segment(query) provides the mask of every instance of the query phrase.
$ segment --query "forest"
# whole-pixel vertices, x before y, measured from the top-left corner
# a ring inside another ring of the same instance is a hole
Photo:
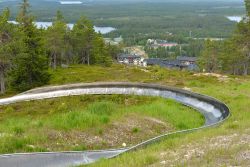
[[[60,10],[64,14],[66,22],[70,23],[74,23],[78,20],[78,16],[84,15],[92,21],[97,26],[109,26],[117,28],[117,30],[106,35],[108,37],[117,37],[121,35],[124,39],[126,44],[129,45],[140,44],[145,39],[151,36],[158,37],[166,37],[166,33],[168,32],[172,33],[179,38],[188,37],[192,30],[192,36],[196,38],[209,37],[226,38],[230,36],[236,24],[228,20],[225,16],[230,16],[234,15],[241,16],[245,14],[243,3],[241,0],[229,0],[231,1],[215,0],[211,1],[205,0],[200,1],[196,0],[189,0],[181,1],[167,0],[147,1],[143,0],[129,1],[114,1],[106,0],[82,1],[85,3],[78,5],[62,5],[57,1],[29,0],[32,7],[32,13],[38,21],[53,21],[55,13],[55,11]],[[4,1],[0,7],[0,11],[4,7],[9,7],[12,12],[10,19],[14,20],[18,10],[18,6],[17,2],[8,1]]]
[[[40,29],[35,26],[33,16],[30,12],[30,5],[28,0],[23,0],[16,18],[18,24],[13,24],[8,22],[10,15],[10,11],[8,8],[4,9],[0,17],[0,77],[1,93],[4,93],[6,89],[6,85],[13,90],[22,91],[45,84],[49,81],[50,76],[49,69],[55,69],[58,67],[66,67],[70,64],[88,64],[86,65],[96,64],[104,66],[109,66],[112,64],[112,60],[119,50],[114,46],[106,45],[102,36],[94,31],[93,24],[89,20],[81,16],[74,26],[72,30],[68,28],[61,12],[58,11],[51,27],[47,29]]]
[[[45,7],[38,1],[34,1],[30,4],[28,0],[24,0],[19,6],[18,13],[14,7],[1,9],[2,13],[0,16],[0,79],[1,93],[6,92],[6,87],[13,90],[22,91],[48,83],[50,77],[49,70],[54,70],[58,67],[66,67],[70,64],[80,64],[110,66],[123,46],[140,45],[145,46],[147,39],[152,38],[164,39],[176,42],[182,47],[174,47],[170,49],[160,48],[153,50],[145,47],[146,52],[152,57],[165,58],[173,58],[181,55],[194,56],[199,58],[198,64],[203,71],[224,73],[238,75],[249,75],[250,53],[249,37],[250,37],[249,21],[250,11],[249,1],[245,0],[246,13],[241,7],[223,8],[217,12],[214,5],[220,5],[225,1],[219,1],[212,5],[208,2],[199,3],[184,7],[185,2],[178,4],[176,12],[171,8],[177,3],[167,3],[169,6],[169,12],[175,13],[175,17],[179,17],[184,19],[174,19],[170,22],[166,21],[158,20],[152,17],[162,17],[163,8],[160,3],[146,4],[134,3],[126,5],[134,5],[127,8],[121,4],[114,3],[118,8],[112,7],[113,11],[109,10],[110,6],[106,6],[103,4],[98,4],[91,16],[93,23],[85,17],[75,13],[81,10],[73,10],[71,17],[67,11],[72,8],[59,8],[54,16],[52,16],[52,7],[55,11],[55,6],[47,6],[50,13],[42,12]],[[96,25],[111,25],[109,19],[114,20],[121,23],[119,30],[106,35],[109,37],[122,34],[125,40],[122,46],[114,46],[106,44],[101,34],[95,32],[93,26]],[[217,18],[222,18],[222,14],[233,14],[247,13],[241,22],[237,24],[227,21],[223,15],[224,23],[222,20],[218,22]],[[50,18],[53,23],[52,26],[46,29],[40,29],[35,26],[34,21],[38,19],[41,21],[43,17]],[[224,33],[221,37],[226,37],[219,41],[194,39],[198,33],[198,29],[203,36],[209,35],[217,37],[216,33]],[[65,25],[70,21],[76,21],[72,30]],[[130,18],[126,19],[125,14],[131,17],[134,13],[136,24],[132,23]],[[190,35],[186,38],[184,33],[179,33],[178,27],[184,28],[182,32],[186,32]],[[177,34],[166,32],[171,27],[175,29]],[[202,17],[202,20],[194,17],[191,11],[195,9],[197,17]],[[10,20],[17,20],[18,24],[12,24],[8,22]],[[98,9],[104,13],[97,13],[98,7],[102,6],[105,10]],[[200,14],[206,3],[207,12],[202,11],[202,16]],[[231,5],[241,5],[233,0]],[[210,26],[215,26],[216,31],[211,31]],[[104,17],[98,21],[97,14]],[[210,17],[210,22],[206,22],[206,17]],[[189,20],[185,20],[184,14],[188,16]],[[37,10],[37,5],[41,5],[41,9]],[[192,23],[192,19],[196,22],[201,22],[197,24]],[[167,30],[164,24],[168,24],[169,28]],[[164,18],[170,19],[169,16],[164,15]],[[116,16],[117,20],[114,17],[114,12],[117,12]],[[142,17],[151,21],[140,19]],[[90,14],[90,8],[86,12]],[[81,17],[76,20],[76,16]],[[136,28],[137,25],[143,27]],[[192,29],[192,34],[188,31]],[[180,12],[181,9],[186,12]],[[12,3],[10,2],[1,2],[4,3]],[[46,17],[42,15],[46,13]]]

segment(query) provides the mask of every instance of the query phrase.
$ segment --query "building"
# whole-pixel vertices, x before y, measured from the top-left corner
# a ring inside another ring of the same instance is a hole
[[[192,64],[196,64],[197,60],[197,58],[195,57],[181,56],[179,56],[175,59],[177,60],[183,65],[187,65],[187,66]]]
[[[133,54],[121,54],[117,56],[117,61],[120,63],[125,64],[129,64],[134,65],[143,66],[145,65],[144,58],[141,56]]]
[[[123,41],[123,39],[120,35],[120,37],[112,39],[113,38],[104,38],[105,43],[111,45],[118,45],[122,43]]]
[[[178,46],[178,44],[174,42],[169,42],[165,40],[161,40],[155,39],[157,40],[153,39],[148,39],[147,44],[149,46],[155,49],[160,48],[158,47],[162,47],[169,48]]]
[[[186,69],[192,71],[198,70],[199,69],[196,63],[197,62],[197,58],[193,57],[180,56],[173,60],[167,60],[156,58],[145,59],[144,61],[146,62],[147,66],[150,66],[157,65],[161,67],[176,69],[181,69],[179,70]]]

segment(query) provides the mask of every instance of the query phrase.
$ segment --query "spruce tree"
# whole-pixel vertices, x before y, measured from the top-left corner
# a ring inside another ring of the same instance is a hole
[[[11,57],[10,52],[10,44],[12,39],[11,28],[9,23],[8,22],[9,17],[10,13],[8,9],[5,9],[0,16],[0,91],[1,93],[5,93],[6,88],[5,85],[5,78],[7,67],[9,66]]]
[[[93,40],[93,49],[91,51],[91,62],[94,64],[96,64],[104,66],[110,66],[112,63],[112,58],[110,54],[107,46],[106,46],[102,37],[99,33],[98,36],[97,34]]]
[[[72,31],[73,39],[73,43],[74,51],[77,56],[78,62],[82,64],[86,64],[90,65],[91,53],[92,48],[93,50],[93,39],[94,39],[96,34],[94,30],[93,24],[87,19],[85,17],[81,17],[74,26]]]
[[[14,58],[12,67],[10,73],[10,84],[12,88],[20,91],[26,90],[34,87],[43,85],[49,81],[48,64],[46,53],[46,50],[44,46],[44,42],[42,36],[42,31],[37,29],[33,22],[33,16],[29,15],[29,10],[30,4],[29,6],[28,0],[23,0],[23,3],[21,5],[19,14],[17,18],[19,30],[21,34],[19,38],[21,39],[20,47],[21,49],[18,55]]]
[[[237,57],[241,60],[241,62],[240,66],[242,67],[241,73],[244,75],[248,75],[250,70],[249,68],[250,68],[250,30],[250,0],[245,0],[246,13],[246,17],[239,23],[238,23],[236,31],[233,37],[235,43],[235,47],[238,48],[239,52],[240,52],[240,56]]]

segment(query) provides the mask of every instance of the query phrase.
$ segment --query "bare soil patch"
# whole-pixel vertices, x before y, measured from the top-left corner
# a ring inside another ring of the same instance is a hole
[[[168,150],[164,152],[161,152],[159,156],[160,160],[158,163],[151,165],[151,167],[166,166],[170,167],[171,166],[245,166],[250,166],[250,128],[242,134],[236,133],[228,135],[220,136],[215,137],[210,139],[206,138],[201,139],[199,143],[191,143],[187,145],[183,145],[173,150]]]
[[[141,116],[138,114],[127,114],[122,120],[118,120],[107,125],[101,129],[92,129],[85,131],[77,131],[77,130],[66,132],[61,132],[53,130],[49,130],[47,133],[48,135],[49,141],[58,141],[58,143],[48,143],[42,146],[50,150],[54,149],[58,146],[66,149],[71,146],[75,146],[76,147],[80,146],[84,146],[88,149],[94,149],[113,148],[122,147],[123,143],[126,143],[126,146],[130,146],[138,143],[155,136],[167,132],[173,131],[175,129],[171,125],[158,119],[149,117]]]

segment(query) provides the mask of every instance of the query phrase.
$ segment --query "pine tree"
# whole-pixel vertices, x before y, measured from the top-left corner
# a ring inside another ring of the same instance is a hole
[[[229,73],[234,75],[238,75],[241,74],[241,66],[243,58],[242,54],[240,53],[239,49],[235,44],[235,39],[233,38],[230,39],[225,41],[223,45],[221,53],[219,55],[219,60],[222,68],[220,69],[224,72]]]
[[[92,44],[94,37],[95,39],[96,34],[94,30],[93,24],[87,19],[85,17],[81,17],[74,26],[72,31],[73,41],[74,52],[78,55],[78,62],[82,64],[88,63],[86,64],[90,65],[91,49],[93,48],[93,44]]]
[[[10,78],[10,84],[12,87],[14,89],[22,91],[38,86],[42,85],[48,82],[49,78],[48,67],[48,63],[46,54],[46,50],[44,46],[44,42],[42,36],[42,31],[37,29],[33,22],[33,17],[29,13],[29,4],[27,0],[23,0],[23,2],[20,8],[20,12],[17,19],[18,23],[19,31],[21,34],[19,38],[21,42],[20,50],[17,56],[14,58],[10,73],[9,72]]]
[[[242,74],[244,75],[248,75],[250,70],[249,71],[250,65],[250,0],[245,0],[246,12],[247,15],[246,16],[240,23],[238,23],[236,31],[233,37],[234,38],[235,46],[236,47],[239,49],[240,55],[239,59],[241,60],[241,64],[240,65],[242,68]]]
[[[0,91],[1,93],[5,93],[6,88],[5,87],[5,78],[7,67],[9,66],[10,60],[11,58],[9,52],[10,54],[9,48],[10,50],[10,44],[12,39],[11,35],[10,25],[8,22],[9,16],[10,14],[9,9],[5,9],[0,16]]]
[[[96,64],[104,66],[110,66],[112,63],[112,58],[109,52],[108,53],[108,48],[105,44],[101,35],[96,35],[96,36],[93,41],[93,49],[91,51],[91,62],[94,64]]]
[[[250,19],[249,21],[250,13],[250,0],[245,0],[246,12],[246,16],[241,22],[237,24],[237,28],[233,35],[230,39],[225,41],[223,47],[221,54],[220,52],[219,60],[222,66],[222,70],[225,72],[230,73],[236,75],[245,75],[249,74],[250,62]]]
[[[56,69],[57,65],[62,63],[63,59],[63,55],[65,52],[66,46],[65,42],[67,27],[66,22],[65,24],[64,19],[62,13],[59,11],[57,11],[57,15],[56,18],[51,27],[48,28],[46,36],[46,41],[47,47],[49,51],[50,59],[50,64],[53,69]]]
[[[205,43],[205,48],[202,53],[202,55],[199,60],[199,64],[202,70],[203,69],[204,69],[209,72],[215,72],[219,69],[220,65],[219,58],[220,51],[220,47],[221,43],[219,42],[208,40]]]

